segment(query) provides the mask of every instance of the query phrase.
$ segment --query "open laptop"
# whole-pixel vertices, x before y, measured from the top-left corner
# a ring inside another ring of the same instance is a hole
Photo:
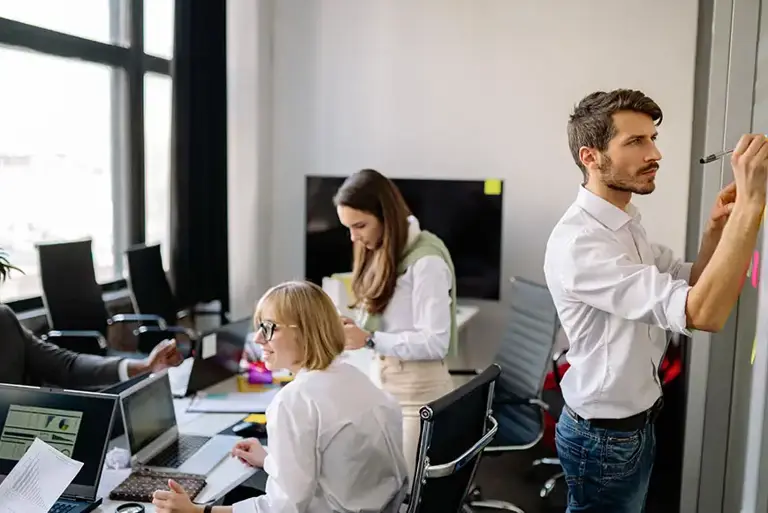
[[[216,328],[202,335],[195,343],[193,351],[193,357],[187,359],[179,366],[168,370],[173,397],[183,397],[194,394],[232,377],[238,374],[240,370],[240,364],[248,337],[253,330],[253,320],[248,318]]]
[[[213,437],[180,434],[177,426],[172,394],[167,371],[150,376],[121,394],[122,415],[131,455],[131,465],[135,468],[139,467],[155,470],[187,473],[205,476],[227,456],[241,437],[229,435],[217,435]]]
[[[96,393],[1,384],[0,389],[0,483],[6,477],[37,437],[69,457],[83,463],[82,468],[49,513],[85,513],[95,510],[101,502],[97,494],[109,440],[109,435],[118,400],[118,396]]]
[[[125,391],[131,388],[145,379],[150,377],[151,373],[147,372],[147,373],[137,375],[125,381],[119,382],[103,388],[98,392],[105,394],[109,394],[118,396]],[[118,403],[112,425],[110,440],[112,440],[124,434],[124,425],[122,417],[122,411]]]

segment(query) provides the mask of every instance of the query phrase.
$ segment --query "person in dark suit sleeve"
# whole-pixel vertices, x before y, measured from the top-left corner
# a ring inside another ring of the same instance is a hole
[[[167,340],[158,344],[146,358],[134,360],[115,357],[106,357],[76,353],[41,340],[30,331],[22,326],[14,312],[7,305],[0,305],[0,377],[0,383],[19,384],[43,384],[69,388],[83,388],[112,384],[146,372],[156,372],[179,364],[182,359],[174,340]]]

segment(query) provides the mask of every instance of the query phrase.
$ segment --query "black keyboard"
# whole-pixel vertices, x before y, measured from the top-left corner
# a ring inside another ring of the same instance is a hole
[[[178,439],[150,460],[146,465],[151,467],[176,468],[180,466],[203,446],[208,442],[210,438],[205,436],[185,435],[180,435]]]
[[[72,503],[64,503],[58,502],[50,509],[48,513],[66,513],[73,510],[80,505]]]

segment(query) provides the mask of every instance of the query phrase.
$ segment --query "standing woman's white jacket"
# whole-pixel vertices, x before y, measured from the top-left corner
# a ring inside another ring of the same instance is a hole
[[[410,477],[413,477],[420,427],[419,408],[451,391],[453,387],[445,359],[450,347],[453,320],[452,295],[454,276],[447,262],[439,256],[427,255],[416,260],[398,278],[393,296],[382,314],[380,328],[373,333],[374,349],[377,354],[372,379],[397,399],[403,410],[404,451]],[[421,232],[418,220],[410,215],[409,219],[408,246],[416,240]]]

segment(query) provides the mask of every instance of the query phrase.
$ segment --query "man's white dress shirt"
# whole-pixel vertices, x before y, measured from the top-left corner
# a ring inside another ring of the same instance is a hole
[[[367,376],[357,369],[337,360],[328,369],[321,371],[300,371],[291,382],[280,391],[267,410],[267,430],[270,448],[263,467],[268,475],[265,495],[237,503],[233,507],[233,513],[362,513],[397,512],[407,491],[408,474],[403,454],[402,415],[400,407],[390,395],[376,387]]]
[[[692,264],[676,259],[669,248],[648,242],[638,210],[630,203],[625,212],[582,187],[577,198],[556,225],[547,243],[544,267],[546,281],[570,344],[567,359],[571,366],[564,376],[561,386],[566,404],[583,418],[619,419],[634,415],[650,408],[662,393],[657,371],[667,344],[667,330],[688,335],[685,308]]]
[[[453,285],[453,276],[446,262],[438,256],[426,256],[419,259],[398,277],[394,293],[387,307],[383,313],[381,330],[373,334],[378,355],[398,358],[402,360],[441,360],[445,358],[449,349],[451,333],[451,289]],[[412,243],[421,232],[419,221],[413,216],[409,216],[408,244]]]

